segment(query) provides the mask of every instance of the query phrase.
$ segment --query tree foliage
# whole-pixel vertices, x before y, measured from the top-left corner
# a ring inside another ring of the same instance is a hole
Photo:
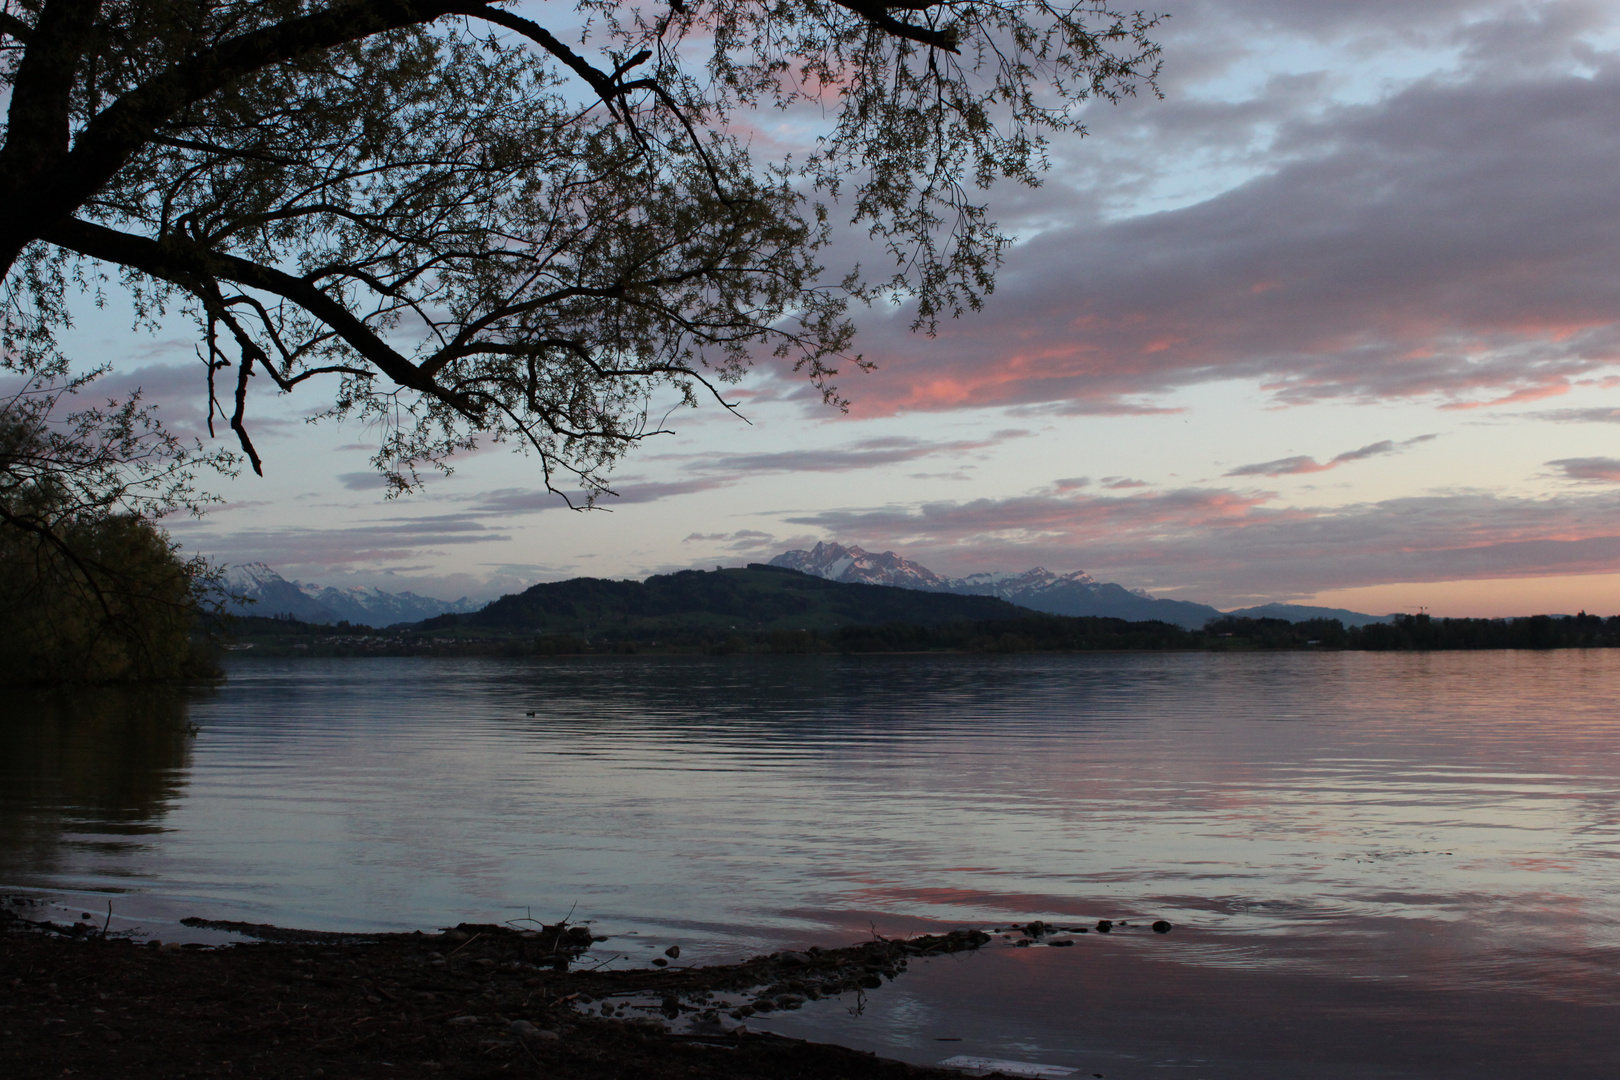
[[[49,388],[30,383],[0,405],[0,578],[0,683],[150,680],[205,673],[207,664],[195,654],[190,633],[195,617],[217,585],[208,566],[200,559],[185,560],[153,519],[178,506],[199,505],[192,481],[199,454],[159,427],[137,397],[65,413],[62,404],[85,380],[67,385]]]
[[[60,341],[75,293],[121,286],[147,323],[180,309],[196,319],[210,418],[229,425],[256,470],[249,405],[256,376],[284,391],[311,377],[333,380],[330,415],[371,420],[383,432],[375,463],[397,491],[481,438],[512,442],[537,455],[550,488],[594,496],[623,449],[657,428],[648,403],[665,394],[693,404],[768,355],[801,371],[835,404],[837,367],[853,363],[850,302],[914,302],[918,330],[982,303],[1006,240],[986,211],[983,190],[1000,180],[1037,183],[1048,133],[1076,129],[1079,104],[1151,87],[1157,64],[1151,17],[1061,0],[586,0],[518,5],[452,0],[2,0],[0,73],[10,97],[0,168],[0,267],[4,267],[3,363],[15,372],[61,380],[71,368]],[[822,125],[812,148],[799,156],[754,154],[747,117],[774,107]],[[818,260],[844,221],[868,233],[890,266],[826,270]]]

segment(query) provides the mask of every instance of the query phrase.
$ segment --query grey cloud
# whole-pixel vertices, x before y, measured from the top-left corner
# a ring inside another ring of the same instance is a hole
[[[1432,495],[1329,508],[1279,508],[1266,497],[1203,488],[1124,496],[1037,496],[829,512],[790,519],[832,537],[862,536],[943,572],[1025,568],[1039,564],[1055,570],[1084,569],[1103,578],[1221,605],[1308,595],[1324,590],[1387,583],[1614,572],[1620,565],[1620,494],[1609,492],[1530,499],[1471,492]]]
[[[733,474],[760,473],[844,472],[900,464],[938,455],[958,455],[984,449],[1010,438],[1028,435],[1027,431],[1019,429],[999,432],[986,439],[936,442],[903,436],[888,436],[861,440],[842,448],[812,448],[785,452],[723,455],[692,460],[688,467],[706,472]]]
[[[1314,458],[1307,456],[1295,456],[1262,463],[1240,466],[1225,473],[1227,477],[1256,476],[1277,477],[1287,475],[1308,474],[1330,470],[1344,464],[1399,452],[1406,447],[1433,440],[1436,435],[1424,435],[1397,443],[1392,440],[1382,440],[1338,455],[1324,463],[1318,463]]]
[[[584,506],[587,497],[584,492],[569,493],[567,502],[561,495],[542,489],[520,488],[505,488],[464,497],[471,505],[471,512],[478,514],[503,515],[520,514],[568,508],[570,500],[574,506]],[[611,509],[615,506],[642,503],[729,486],[730,480],[716,478],[667,482],[628,480],[613,485],[612,493],[597,497],[596,506],[601,509]]]
[[[1423,3],[1412,3],[1408,0],[1334,0],[1330,3],[1307,0],[1190,0],[1177,6],[1170,26],[1183,25],[1188,21],[1207,22],[1219,17],[1251,33],[1261,30],[1284,31],[1327,40],[1348,33],[1409,40],[1428,31],[1439,31],[1452,38],[1458,23],[1522,17],[1523,0],[1427,0]],[[1589,5],[1554,4],[1547,7],[1584,7]]]
[[[1228,471],[1225,475],[1229,477],[1248,476],[1264,476],[1273,477],[1318,472],[1331,468],[1332,464],[1319,464],[1314,458],[1307,456],[1295,456],[1272,461],[1241,466]]]
[[[350,490],[380,490],[386,486],[386,479],[378,473],[366,471],[340,474],[336,477],[344,487]]]
[[[1620,483],[1620,459],[1601,457],[1583,457],[1557,460],[1546,463],[1551,467],[1558,469],[1569,479],[1590,482]]]
[[[175,521],[168,527],[188,548],[230,563],[264,562],[287,574],[286,568],[325,568],[372,567],[377,563],[419,559],[424,553],[450,546],[510,541],[511,537],[463,515],[432,515],[389,519],[327,529],[305,527],[255,528],[226,532],[214,530],[208,521]]]
[[[880,368],[852,389],[857,411],[871,413],[993,405],[1056,406],[1079,413],[1138,408],[1165,390],[1234,377],[1261,381],[1278,400],[1428,398],[1460,407],[1545,397],[1610,366],[1620,351],[1620,233],[1620,162],[1620,67],[1611,65],[1588,77],[1543,75],[1516,81],[1482,77],[1421,82],[1376,104],[1334,108],[1285,120],[1268,152],[1275,170],[1197,205],[1110,222],[1090,219],[1037,236],[1009,254],[995,297],[982,314],[943,327],[938,338],[921,344],[904,333],[905,316],[869,322],[862,345]]]
[[[1346,452],[1336,456],[1332,461],[1336,464],[1362,460],[1372,457],[1386,455],[1396,452],[1397,448],[1396,444],[1390,440],[1383,440],[1354,450]]]
[[[722,546],[727,550],[740,554],[757,553],[767,549],[773,549],[778,546],[775,535],[758,530],[738,530],[730,533],[693,533],[683,539],[682,543],[695,542]]]
[[[1591,408],[1571,408],[1550,410],[1521,414],[1525,417],[1560,422],[1620,423],[1620,408],[1589,407]]]

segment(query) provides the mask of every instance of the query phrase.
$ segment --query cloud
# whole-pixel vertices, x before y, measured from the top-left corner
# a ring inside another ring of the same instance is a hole
[[[1275,477],[1306,474],[1328,471],[1346,463],[1396,453],[1410,446],[1432,440],[1438,436],[1432,434],[1417,437],[1398,443],[1391,440],[1384,440],[1342,453],[1324,463],[1318,463],[1314,458],[1307,456],[1295,456],[1272,461],[1241,466],[1233,469],[1223,475],[1230,477],[1253,476]]]
[[[471,504],[470,513],[503,516],[569,508],[570,501],[576,507],[585,505],[587,494],[581,491],[568,493],[567,498],[545,489],[527,488],[505,488],[457,498]],[[650,502],[729,486],[731,481],[723,478],[701,478],[681,481],[652,481],[629,479],[614,483],[611,494],[599,496],[596,503],[598,509],[611,510],[616,506]]]
[[[730,551],[740,553],[752,553],[777,547],[778,542],[773,534],[758,530],[740,530],[729,533],[692,533],[683,539],[682,543],[703,543],[709,545],[719,545]]]
[[[1264,476],[1273,477],[1318,472],[1333,468],[1337,462],[1318,464],[1314,458],[1306,456],[1295,456],[1267,462],[1247,465],[1228,471],[1225,476]]]
[[[1546,463],[1551,467],[1561,470],[1567,479],[1589,482],[1620,483],[1620,459],[1601,457],[1582,457],[1556,460]]]
[[[339,474],[336,479],[347,489],[366,491],[383,489],[386,485],[386,479],[380,474],[370,471]]]
[[[1597,423],[1620,423],[1620,408],[1588,407],[1590,408],[1573,408],[1541,411],[1522,415],[1532,418],[1558,422]]]
[[[1271,494],[1189,488],[1129,495],[1051,494],[821,512],[787,519],[834,539],[856,538],[867,546],[892,548],[940,572],[959,573],[1043,565],[1055,570],[1083,569],[1105,579],[1226,606],[1394,581],[1433,581],[1615,572],[1620,569],[1620,494],[1610,492],[1532,499],[1473,492],[1446,493],[1327,508],[1279,506]]]
[[[1611,54],[1593,54],[1591,72],[1572,70],[1577,33],[1586,21],[1542,27],[1564,43],[1564,69],[1502,72],[1479,67],[1420,81],[1371,104],[1331,104],[1317,94],[1242,122],[1209,138],[1204,149],[1245,158],[1244,142],[1269,129],[1251,179],[1193,205],[1113,219],[1061,181],[1027,209],[1027,220],[1063,220],[1010,251],[986,310],[942,326],[935,340],[907,334],[908,312],[863,320],[861,347],[879,370],[846,386],[859,416],[1005,405],[1092,413],[1148,410],[1169,391],[1218,380],[1256,381],[1277,401],[1416,399],[1457,406],[1526,401],[1557,394],[1620,361],[1620,213],[1620,128],[1620,65]],[[1156,132],[1235,105],[1198,101],[1133,106],[1135,121]],[[1336,5],[1254,6],[1271,13]]]
[[[1005,429],[980,439],[948,441],[933,441],[906,436],[883,436],[860,440],[843,447],[815,448],[769,453],[737,454],[685,458],[687,468],[712,473],[721,473],[736,476],[765,473],[816,473],[845,472],[901,464],[939,455],[958,456],[989,448],[1007,440],[1030,435],[1025,429]]]
[[[167,525],[190,549],[206,551],[211,557],[232,564],[263,561],[284,574],[329,572],[350,569],[377,570],[377,564],[421,559],[424,554],[449,547],[509,541],[512,537],[464,515],[428,515],[395,518],[331,528],[297,527],[239,529],[228,533],[215,532],[206,520],[175,520]]]

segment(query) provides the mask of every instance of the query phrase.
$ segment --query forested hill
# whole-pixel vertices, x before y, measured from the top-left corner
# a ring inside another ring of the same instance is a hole
[[[583,578],[536,585],[520,594],[504,596],[476,613],[432,619],[423,627],[456,625],[556,633],[697,629],[726,631],[829,630],[844,626],[901,623],[929,627],[953,622],[1013,619],[1031,612],[994,597],[926,593],[892,586],[840,583],[780,568],[751,564],[747,568],[681,572],[650,577],[644,582]]]

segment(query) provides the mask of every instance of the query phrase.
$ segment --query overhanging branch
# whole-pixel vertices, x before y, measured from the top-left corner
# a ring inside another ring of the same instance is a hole
[[[484,410],[470,399],[443,386],[386,343],[348,309],[315,286],[292,275],[233,256],[207,250],[173,238],[161,242],[71,218],[45,231],[41,239],[86,256],[127,266],[195,292],[194,283],[209,280],[224,280],[284,297],[327,325],[368,362],[400,385],[439,399],[467,416],[478,417]]]

